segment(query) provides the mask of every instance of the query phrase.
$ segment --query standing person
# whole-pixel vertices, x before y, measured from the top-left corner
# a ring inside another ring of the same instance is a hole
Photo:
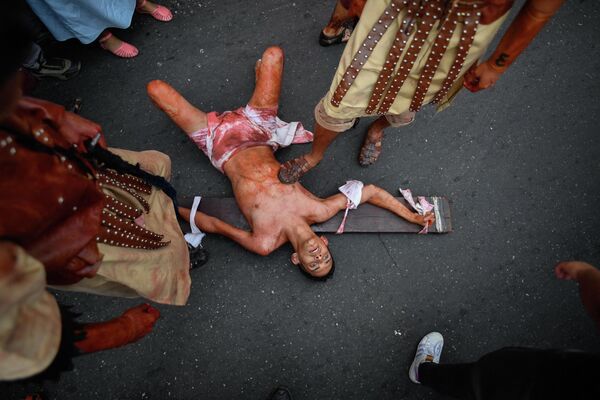
[[[369,128],[360,151],[359,162],[363,167],[373,164],[381,153],[384,130],[388,127],[401,127],[410,124],[423,105],[435,103],[441,108],[448,104],[462,86],[474,92],[493,86],[559,8],[565,0],[528,0],[508,29],[497,48],[488,60],[478,65],[479,60],[506,18],[513,4],[512,0],[461,1],[429,0],[369,0],[364,7],[359,22],[346,46],[329,91],[315,108],[316,129],[311,152],[281,165],[279,179],[285,183],[293,183],[321,161],[327,148],[339,134],[353,127],[359,117],[378,116]],[[339,1],[333,19],[323,33],[338,34],[336,18],[344,22],[344,11],[350,19],[355,9],[363,4],[362,0]]]
[[[64,371],[70,369],[71,358],[78,355],[116,348],[139,340],[150,332],[159,316],[159,311],[146,303],[129,309],[120,316],[104,322],[81,324],[76,321],[76,315],[64,307],[59,307],[54,297],[46,289],[46,277],[44,266],[19,246],[9,242],[0,241],[0,381],[14,381],[33,377],[55,379]]]
[[[428,386],[443,394],[466,400],[564,400],[591,400],[600,398],[600,354],[596,354],[573,350],[545,350],[515,347],[507,347],[485,355],[476,362],[459,364],[439,364],[444,341],[442,335],[437,332],[432,332],[425,336],[419,343],[415,357],[409,371],[411,381]],[[559,263],[555,268],[556,275],[561,279],[574,280],[579,283],[581,299],[586,309],[600,329],[600,271],[587,263],[572,261]]]
[[[160,303],[182,305],[187,302],[190,288],[190,255],[176,217],[174,203],[175,193],[166,180],[170,177],[170,159],[164,154],[154,151],[136,152],[118,149],[107,149],[99,125],[66,110],[57,104],[22,96],[20,68],[30,43],[27,33],[6,7],[0,19],[0,52],[4,57],[0,69],[0,196],[0,240],[13,242],[45,266],[47,282],[62,289],[125,297],[143,297]]]
[[[173,18],[171,11],[165,7],[146,0],[81,0],[64,2],[64,0],[27,0],[28,4],[57,40],[62,41],[76,37],[82,44],[88,44],[98,39],[101,47],[119,57],[130,58],[137,56],[139,52],[136,47],[117,38],[108,28],[115,28],[124,29],[130,26],[134,11],[143,14],[149,14],[157,20],[167,22]]]
[[[47,283],[71,284],[86,280],[92,282],[90,291],[128,295],[141,295],[166,302],[184,304],[189,292],[185,244],[181,265],[177,257],[178,237],[173,235],[174,246],[165,246],[150,256],[157,258],[157,265],[139,265],[141,249],[118,249],[114,246],[97,247],[107,232],[105,221],[115,222],[104,206],[108,200],[110,186],[103,193],[94,174],[99,168],[90,154],[84,150],[83,143],[88,137],[98,137],[99,126],[65,111],[61,106],[22,97],[20,75],[17,71],[27,55],[31,39],[18,11],[13,4],[7,4],[0,18],[0,53],[4,55],[0,68],[0,239],[0,381],[23,379],[41,373],[50,378],[69,366],[70,356],[114,348],[137,340],[149,333],[159,316],[158,311],[146,304],[129,309],[119,317],[101,323],[77,324],[68,310],[60,309],[55,299],[46,289]],[[161,215],[158,226],[171,233],[169,215],[174,216],[173,204],[159,194],[155,193],[147,202],[155,209],[143,215],[149,222]],[[119,216],[118,231],[129,232],[131,226],[125,216]],[[132,212],[131,200],[122,200],[116,209]],[[129,187],[120,187],[122,197],[131,192]],[[128,242],[131,238],[123,238],[119,241]]]

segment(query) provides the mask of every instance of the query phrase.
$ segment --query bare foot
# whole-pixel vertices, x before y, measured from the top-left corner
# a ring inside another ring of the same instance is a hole
[[[260,73],[260,67],[262,63],[262,59],[258,59],[255,64],[255,83],[258,82]]]
[[[172,87],[165,82],[158,80],[153,80],[147,84],[147,92],[154,104],[161,109],[183,130],[188,134],[193,133],[207,126],[207,117],[205,113],[192,105]]]

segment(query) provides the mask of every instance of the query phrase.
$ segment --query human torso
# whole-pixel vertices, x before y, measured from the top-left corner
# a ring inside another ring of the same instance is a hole
[[[231,182],[238,206],[251,227],[255,235],[266,236],[276,243],[276,247],[287,241],[284,234],[284,228],[291,219],[304,218],[308,223],[312,223],[312,216],[319,199],[308,191],[298,183],[290,185],[280,183],[277,176],[280,166],[269,146],[261,146],[246,149],[239,152],[229,160],[224,169]]]

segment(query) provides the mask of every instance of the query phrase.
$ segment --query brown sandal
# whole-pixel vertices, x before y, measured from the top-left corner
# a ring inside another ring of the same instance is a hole
[[[371,133],[367,132],[362,146],[360,152],[358,161],[361,166],[366,167],[375,163],[382,151],[382,147],[383,133],[382,133],[380,138],[375,140],[371,137]]]
[[[279,180],[283,183],[287,184],[291,184],[296,182],[305,174],[312,168],[303,155],[295,159],[290,160],[281,165],[278,175]]]

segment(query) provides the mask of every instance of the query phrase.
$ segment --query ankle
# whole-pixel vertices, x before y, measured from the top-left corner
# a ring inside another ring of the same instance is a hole
[[[323,155],[315,155],[311,153],[308,154],[304,156],[304,157],[311,167],[313,167],[320,163],[323,157]]]

